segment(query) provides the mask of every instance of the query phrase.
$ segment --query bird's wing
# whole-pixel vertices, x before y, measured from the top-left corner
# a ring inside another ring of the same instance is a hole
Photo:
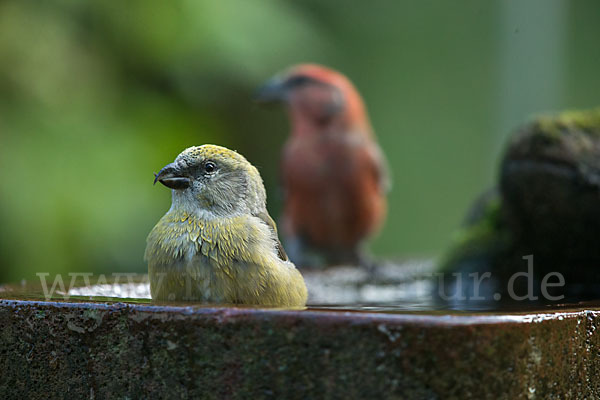
[[[379,186],[382,193],[388,193],[392,187],[389,168],[387,160],[384,154],[380,148],[376,143],[371,144],[373,145],[368,146],[367,156],[370,158],[371,164],[374,168],[374,173]]]
[[[278,253],[279,258],[284,261],[288,261],[289,259],[279,239],[276,224],[266,210],[265,210],[254,215],[259,218],[272,229],[275,234],[276,242],[276,246]]]

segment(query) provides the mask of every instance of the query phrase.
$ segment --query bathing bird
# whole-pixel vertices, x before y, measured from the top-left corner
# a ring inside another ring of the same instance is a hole
[[[148,235],[145,255],[148,265],[152,299],[159,300],[196,301],[211,303],[243,304],[288,307],[302,307],[306,304],[307,290],[302,276],[288,258],[278,238],[276,225],[266,210],[266,193],[259,171],[239,153],[216,145],[189,147],[177,156],[174,162],[167,165],[155,176],[155,180],[172,190],[172,205]]]

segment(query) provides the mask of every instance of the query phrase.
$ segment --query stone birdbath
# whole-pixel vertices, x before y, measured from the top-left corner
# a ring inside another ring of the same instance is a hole
[[[79,278],[66,293],[57,288],[50,298],[39,283],[1,287],[0,292],[0,398],[46,399],[51,398],[231,398],[235,399],[288,398],[405,398],[426,399],[449,398],[593,398],[600,395],[597,373],[600,369],[600,341],[596,329],[600,323],[600,308],[591,303],[521,305],[518,312],[513,304],[492,307],[485,302],[470,309],[452,309],[451,303],[441,303],[431,297],[431,262],[384,266],[375,280],[355,268],[338,268],[323,272],[305,273],[312,305],[301,310],[217,306],[194,304],[154,304],[148,297],[147,277],[137,276],[95,284],[93,275],[85,286]],[[373,302],[377,292],[383,293],[386,301]]]

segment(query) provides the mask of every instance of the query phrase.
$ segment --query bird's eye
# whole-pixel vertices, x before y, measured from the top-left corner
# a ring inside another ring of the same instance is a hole
[[[204,164],[204,168],[205,172],[210,174],[211,173],[215,171],[216,167],[215,163],[209,161]]]
[[[315,81],[315,80],[307,76],[303,75],[298,75],[296,76],[290,77],[286,83],[286,86],[290,88],[296,88],[307,85],[307,84],[316,82]]]

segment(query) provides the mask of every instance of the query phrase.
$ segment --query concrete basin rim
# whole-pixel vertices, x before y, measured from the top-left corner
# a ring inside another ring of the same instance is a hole
[[[168,314],[179,317],[187,316],[193,319],[207,320],[212,319],[220,322],[277,321],[291,321],[308,322],[327,325],[332,324],[358,325],[369,324],[432,326],[441,326],[448,327],[470,325],[518,324],[542,323],[546,321],[579,319],[584,318],[596,318],[600,316],[600,309],[587,308],[565,311],[517,313],[485,314],[469,314],[465,315],[449,314],[440,315],[428,314],[394,313],[312,309],[300,310],[260,308],[212,307],[139,304],[120,302],[111,303],[105,302],[78,302],[0,299],[0,308],[59,309],[92,310],[111,312],[138,313],[147,314],[147,317],[159,316],[163,318]]]

